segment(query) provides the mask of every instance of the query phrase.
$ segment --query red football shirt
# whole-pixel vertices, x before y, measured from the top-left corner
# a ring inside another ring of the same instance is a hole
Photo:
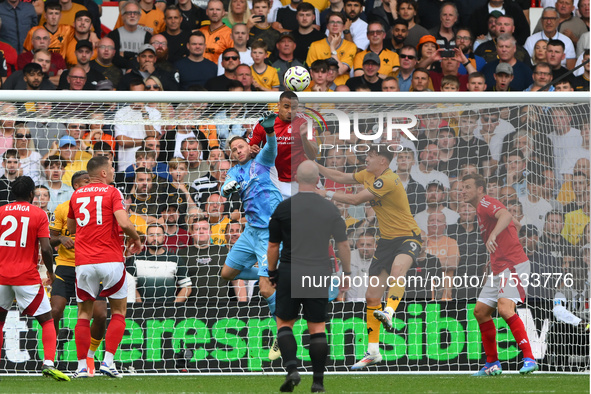
[[[297,113],[295,119],[291,122],[284,122],[277,116],[274,127],[276,135],[278,147],[278,151],[275,164],[277,169],[279,180],[283,182],[291,182],[293,176],[296,172],[299,165],[307,159],[299,131],[302,125],[306,123],[307,119],[305,115],[301,113]],[[263,127],[258,123],[253,130],[249,143],[251,145],[258,145],[262,147],[266,142],[266,134]],[[292,129],[297,131],[292,135]]]
[[[111,186],[100,183],[92,183],[76,190],[71,197],[68,218],[77,220],[76,230],[75,257],[76,266],[82,265],[115,262],[123,262],[123,245],[119,226],[114,215],[116,211],[124,209],[123,202],[123,196],[119,190]]]
[[[39,238],[49,238],[49,225],[47,214],[39,208],[27,202],[16,202],[0,207],[0,285],[7,285],[20,286],[41,284],[41,279],[37,267],[39,259]]]
[[[495,251],[490,257],[491,266],[493,274],[498,274],[508,268],[510,269],[518,264],[529,261],[520,243],[514,223],[512,222],[496,237],[496,242],[498,246]],[[495,227],[498,221],[495,217],[496,212],[506,208],[501,202],[487,195],[485,195],[478,204],[477,209],[477,214],[478,222],[482,237],[484,243],[488,242],[489,235]]]

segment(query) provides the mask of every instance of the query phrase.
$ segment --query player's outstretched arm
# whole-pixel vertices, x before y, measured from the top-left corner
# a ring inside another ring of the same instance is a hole
[[[47,275],[48,281],[45,283],[50,286],[51,286],[55,279],[55,276],[53,270],[53,251],[50,243],[49,238],[40,238],[39,240],[41,251],[42,259],[47,270]]]
[[[348,204],[355,205],[359,205],[363,203],[367,202],[375,198],[373,194],[366,189],[354,194],[348,193],[344,193],[340,191],[336,192],[323,190],[316,190],[317,193],[324,197],[328,197],[332,200]]]
[[[130,253],[134,254],[139,252],[142,247],[139,235],[136,230],[134,224],[130,220],[126,211],[121,209],[113,213],[115,218],[123,231],[126,235],[130,237],[128,241],[126,246]]]
[[[354,178],[353,174],[347,173],[342,172],[334,169],[330,169],[325,167],[318,163],[316,163],[319,169],[319,172],[325,177],[335,182],[342,184],[354,184],[358,183]]]

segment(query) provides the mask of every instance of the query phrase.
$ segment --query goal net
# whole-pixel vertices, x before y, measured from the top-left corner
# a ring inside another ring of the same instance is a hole
[[[519,239],[532,264],[526,303],[516,309],[525,325],[536,359],[544,371],[582,371],[589,368],[589,266],[591,253],[589,223],[589,97],[556,93],[496,95],[472,94],[300,94],[299,112],[306,116],[306,134],[314,135],[319,147],[317,161],[330,168],[349,173],[364,169],[368,147],[379,142],[395,153],[390,168],[399,174],[424,243],[417,261],[406,274],[406,290],[394,320],[394,333],[380,332],[380,349],[384,359],[373,371],[464,372],[477,371],[485,361],[478,324],[472,314],[480,288],[487,279],[488,254],[480,236],[475,209],[462,201],[462,176],[480,172],[488,180],[487,193],[501,201],[513,215]],[[235,135],[247,137],[264,113],[277,110],[278,94],[85,92],[60,92],[59,98],[48,93],[2,92],[0,111],[0,204],[11,202],[10,183],[17,175],[29,175],[37,185],[34,202],[52,217],[57,206],[70,198],[72,174],[83,169],[93,155],[112,155],[116,170],[115,185],[123,194],[132,219],[146,246],[143,252],[126,260],[129,283],[127,329],[114,361],[123,373],[283,372],[281,360],[269,361],[268,355],[277,327],[255,281],[226,281],[219,277],[228,252],[244,230],[243,206],[237,197],[225,198],[218,193],[232,163],[228,142]],[[365,293],[369,279],[367,273],[380,234],[372,205],[350,206],[336,203],[346,223],[352,254],[353,286],[329,304],[327,371],[346,371],[366,352]],[[14,305],[7,317],[0,363],[2,373],[38,372],[42,358],[41,331],[35,320],[21,315]],[[75,333],[76,301],[70,299],[59,325],[57,367],[73,371],[76,365]],[[500,361],[508,370],[517,370],[522,357],[505,321],[494,314]],[[299,319],[294,328],[300,360],[305,370],[311,371],[306,322]],[[322,187],[332,191],[357,192],[360,185],[344,185],[322,179]],[[152,251],[165,247],[165,258],[154,258]],[[104,340],[97,351],[96,360],[103,360]],[[63,248],[55,252],[58,264]],[[340,271],[336,258],[331,265]]]

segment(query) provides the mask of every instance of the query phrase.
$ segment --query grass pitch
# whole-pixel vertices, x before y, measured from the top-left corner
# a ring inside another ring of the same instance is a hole
[[[472,378],[468,375],[406,375],[393,373],[388,375],[352,374],[330,375],[325,376],[325,387],[327,392],[340,393],[517,393],[590,393],[590,375],[535,374],[526,376],[507,374],[495,377]],[[58,382],[42,377],[12,377],[4,375],[0,379],[0,392],[5,393],[183,393],[258,393],[277,392],[284,378],[282,375],[256,376],[145,376],[138,375],[126,376],[122,379],[112,379],[104,377],[98,377],[67,382]],[[303,375],[300,385],[293,392],[309,392],[312,381],[311,375]]]

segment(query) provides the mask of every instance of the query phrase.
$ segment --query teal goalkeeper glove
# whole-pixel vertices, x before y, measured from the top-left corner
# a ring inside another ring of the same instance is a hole
[[[259,122],[264,129],[267,134],[270,134],[274,132],[274,124],[277,117],[277,114],[272,112],[267,112]]]

